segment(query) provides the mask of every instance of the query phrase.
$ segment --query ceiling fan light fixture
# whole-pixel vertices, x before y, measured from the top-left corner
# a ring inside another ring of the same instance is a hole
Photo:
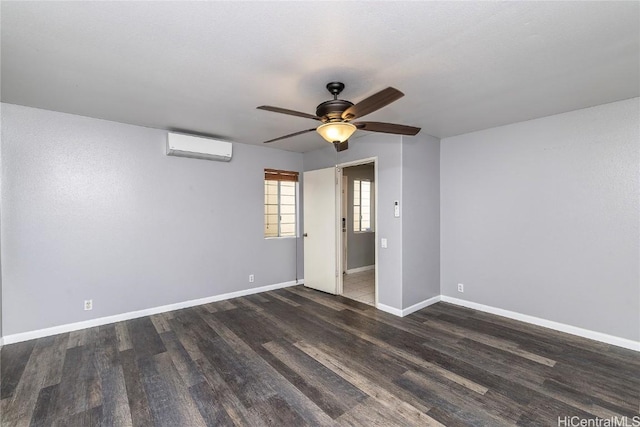
[[[349,139],[356,130],[356,126],[350,123],[346,122],[331,122],[320,125],[316,130],[326,141],[332,143],[337,142],[341,143]]]

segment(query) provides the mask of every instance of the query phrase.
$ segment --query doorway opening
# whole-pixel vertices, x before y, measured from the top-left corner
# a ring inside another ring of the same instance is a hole
[[[340,257],[342,268],[342,296],[373,306],[377,304],[376,255],[376,175],[375,160],[368,160],[340,165],[342,173],[342,184],[340,201],[341,223],[341,234]]]

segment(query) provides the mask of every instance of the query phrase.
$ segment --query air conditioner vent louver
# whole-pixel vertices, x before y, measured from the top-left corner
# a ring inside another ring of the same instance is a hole
[[[166,154],[170,156],[185,157],[201,159],[224,161],[230,161],[232,157],[232,143],[224,141],[217,140],[176,133],[168,133],[167,140],[167,149]]]

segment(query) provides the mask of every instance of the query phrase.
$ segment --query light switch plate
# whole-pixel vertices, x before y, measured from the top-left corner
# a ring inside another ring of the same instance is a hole
[[[387,239],[385,238],[381,238],[381,247],[383,248],[387,248]]]

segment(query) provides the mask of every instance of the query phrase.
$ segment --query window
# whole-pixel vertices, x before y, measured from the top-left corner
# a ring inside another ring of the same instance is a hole
[[[353,206],[354,232],[359,232],[372,231],[371,218],[372,201],[371,184],[370,180],[354,180],[353,197],[354,197]]]
[[[265,197],[264,202],[264,237],[296,237],[297,199],[298,172],[265,169],[264,193]]]

